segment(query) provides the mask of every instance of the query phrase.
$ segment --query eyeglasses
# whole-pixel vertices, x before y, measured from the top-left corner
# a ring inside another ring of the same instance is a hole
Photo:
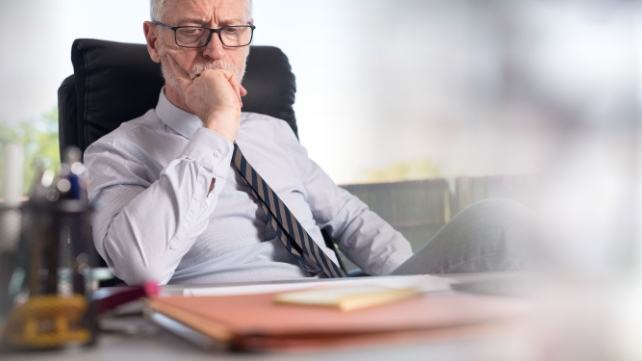
[[[226,47],[242,47],[250,44],[253,37],[253,32],[256,27],[253,25],[237,25],[225,26],[217,29],[198,26],[171,26],[155,20],[153,24],[165,27],[174,31],[175,41],[178,46],[189,48],[199,48],[207,46],[211,40],[213,32],[217,34],[222,44]]]

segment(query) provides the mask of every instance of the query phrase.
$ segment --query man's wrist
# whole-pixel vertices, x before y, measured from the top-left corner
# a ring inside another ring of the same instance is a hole
[[[205,128],[215,132],[229,141],[234,142],[238,128],[238,121],[236,121],[237,124],[229,124],[235,121],[231,121],[225,117],[217,116],[212,116],[203,122]]]

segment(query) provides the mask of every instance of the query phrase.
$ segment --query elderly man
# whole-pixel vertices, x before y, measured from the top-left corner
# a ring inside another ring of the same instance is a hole
[[[476,264],[504,259],[507,234],[513,232],[501,215],[496,214],[497,204],[487,204],[460,216],[414,257],[407,240],[358,199],[339,187],[312,161],[285,122],[268,116],[241,112],[242,98],[247,92],[241,84],[254,29],[249,0],[151,0],[151,20],[143,24],[150,58],[161,65],[165,82],[156,107],[140,117],[127,122],[89,147],[84,155],[90,174],[90,198],[100,197],[100,206],[93,224],[94,239],[97,250],[118,277],[131,284],[153,279],[161,283],[201,283],[298,279],[311,276],[340,277],[345,275],[337,265],[336,255],[324,245],[321,229],[328,228],[342,251],[368,274],[435,272],[459,270],[450,266],[465,263]],[[491,242],[477,243],[478,238]]]

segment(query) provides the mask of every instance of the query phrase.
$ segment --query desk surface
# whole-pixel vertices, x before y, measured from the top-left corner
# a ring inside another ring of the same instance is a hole
[[[0,355],[1,360],[63,360],[67,361],[78,360],[130,360],[138,358],[157,361],[172,360],[202,360],[215,358],[219,360],[361,360],[383,361],[408,360],[494,360],[492,361],[526,359],[522,349],[506,346],[505,336],[491,335],[453,338],[421,343],[411,343],[340,349],[293,353],[252,354],[244,353],[230,353],[201,349],[157,326],[139,316],[134,316],[117,320],[128,329],[124,332],[101,334],[98,345],[94,347],[70,349],[59,351]],[[457,280],[484,280],[497,277],[486,275],[454,276]],[[180,289],[174,286],[166,289],[172,293]]]
[[[150,334],[133,336],[121,335],[103,335],[98,346],[92,348],[49,352],[7,355],[1,357],[4,361],[23,360],[71,361],[80,360],[135,360],[135,359],[160,361],[171,360],[210,360],[214,358],[218,360],[303,360],[317,360],[330,361],[337,360],[402,361],[471,360],[491,360],[495,361],[524,359],[510,350],[491,340],[460,339],[422,344],[401,344],[362,348],[353,348],[338,350],[322,350],[310,352],[283,354],[240,354],[203,350],[164,331],[157,329]]]

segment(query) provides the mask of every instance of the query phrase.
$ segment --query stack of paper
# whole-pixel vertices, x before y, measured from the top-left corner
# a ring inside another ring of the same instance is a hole
[[[232,349],[253,350],[296,349],[312,347],[377,343],[448,335],[473,329],[477,330],[523,313],[526,306],[523,301],[497,297],[477,296],[446,292],[414,294],[412,298],[403,292],[379,293],[377,297],[365,296],[369,293],[355,292],[360,296],[353,298],[356,293],[314,290],[228,296],[199,296],[191,297],[179,296],[159,297],[150,302],[151,317],[166,326],[171,324],[211,342]],[[329,307],[303,307],[299,305],[311,300],[316,304],[345,305]],[[399,298],[394,302],[374,305],[369,301],[383,298]],[[372,307],[354,309],[355,305],[367,304]],[[342,311],[342,307],[353,308],[348,312]]]

